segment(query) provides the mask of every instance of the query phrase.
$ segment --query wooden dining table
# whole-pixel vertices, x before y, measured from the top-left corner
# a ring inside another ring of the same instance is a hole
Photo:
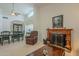
[[[15,33],[15,34],[12,32],[11,31],[9,35],[10,41],[14,40],[13,36],[14,38],[14,34],[19,42],[20,37],[24,34],[21,33],[17,34],[19,33]],[[0,43],[2,43],[2,36],[3,36],[0,32]]]

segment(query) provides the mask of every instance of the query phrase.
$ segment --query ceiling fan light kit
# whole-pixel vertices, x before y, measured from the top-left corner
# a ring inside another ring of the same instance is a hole
[[[15,12],[14,7],[14,3],[12,3],[12,7],[11,14],[9,15],[16,16],[20,15],[20,13]]]
[[[16,15],[15,12],[11,12],[11,15],[14,16]]]

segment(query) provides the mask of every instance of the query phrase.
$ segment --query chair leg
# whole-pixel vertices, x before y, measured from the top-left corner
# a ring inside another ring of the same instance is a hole
[[[20,41],[20,38],[18,36],[17,41]]]
[[[12,42],[14,43],[14,38],[12,38]]]
[[[8,41],[9,45],[10,43],[10,38]]]
[[[0,45],[1,43],[1,37],[0,39]]]
[[[24,38],[25,37],[22,37],[22,41]]]
[[[3,42],[1,44],[3,47]]]
[[[1,40],[1,44],[3,47],[3,40]]]

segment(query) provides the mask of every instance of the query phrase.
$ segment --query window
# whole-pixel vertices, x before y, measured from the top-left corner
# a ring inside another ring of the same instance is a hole
[[[34,15],[34,12],[32,10],[28,15],[28,17],[30,17]]]
[[[25,28],[25,32],[29,32],[33,31],[33,24],[28,24],[30,25],[26,25]]]

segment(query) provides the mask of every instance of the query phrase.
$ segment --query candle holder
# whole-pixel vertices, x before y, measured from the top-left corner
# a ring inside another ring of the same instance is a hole
[[[48,55],[48,51],[47,48],[44,48],[43,51],[43,55],[46,56]]]

